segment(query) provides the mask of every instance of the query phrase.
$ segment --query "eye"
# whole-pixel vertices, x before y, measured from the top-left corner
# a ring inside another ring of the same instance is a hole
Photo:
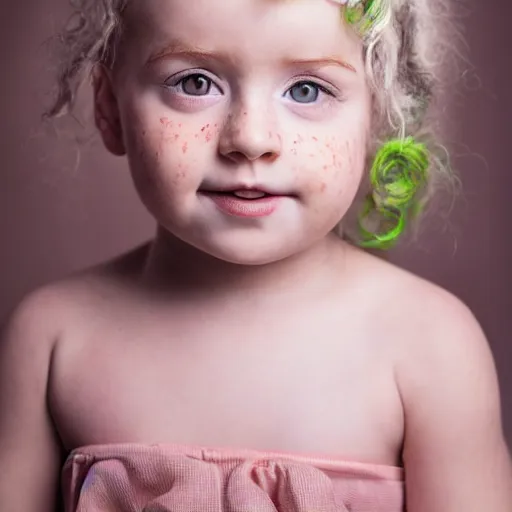
[[[170,87],[185,95],[192,96],[205,96],[211,94],[213,89],[216,89],[216,93],[222,93],[210,78],[203,74],[197,73],[186,75],[181,77],[181,78],[170,85]]]
[[[317,101],[319,97],[321,92],[332,96],[332,94],[325,88],[313,82],[309,81],[302,81],[297,83],[289,89],[290,96],[295,102],[300,103],[313,103]]]
[[[196,96],[207,95],[210,91],[213,84],[211,80],[207,76],[196,74],[183,78],[180,83],[184,93]]]

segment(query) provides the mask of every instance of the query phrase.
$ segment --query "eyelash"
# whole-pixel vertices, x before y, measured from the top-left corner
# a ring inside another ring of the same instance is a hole
[[[169,84],[169,79],[166,80],[164,86],[171,89],[175,89],[180,88],[179,93],[192,97],[201,97],[201,95],[191,95],[186,93],[182,90],[182,86],[185,81],[193,77],[200,77],[204,78],[211,84],[215,83],[213,79],[203,73],[197,72],[193,72],[183,75],[179,75],[178,78],[174,77],[173,83]],[[215,86],[223,95],[224,91],[220,87],[215,84]]]
[[[303,75],[298,77],[299,79],[289,86],[286,92],[288,93],[293,88],[299,85],[313,85],[320,92],[325,94],[331,98],[335,99],[338,95],[328,87],[325,85],[320,84],[311,77],[307,75]],[[316,101],[312,103],[318,103]]]
[[[224,95],[224,91],[219,86],[215,84],[215,81],[204,73],[197,72],[193,72],[178,77],[173,80],[174,83],[168,84],[169,79],[166,81],[164,86],[171,89],[177,90],[177,92],[191,98],[200,98],[208,95],[191,95],[183,91],[183,83],[188,79],[195,77],[200,77],[204,78],[212,85],[213,85]],[[326,86],[318,83],[308,75],[303,75],[298,77],[299,79],[289,86],[285,94],[291,91],[296,86],[303,84],[313,85],[318,91],[327,95],[334,99],[340,96]],[[304,103],[305,105],[318,103],[318,100],[310,103]],[[301,104],[299,101],[295,103]]]

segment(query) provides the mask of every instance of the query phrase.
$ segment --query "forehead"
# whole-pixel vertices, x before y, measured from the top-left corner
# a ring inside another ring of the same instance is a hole
[[[343,24],[339,4],[328,0],[218,0],[132,0],[125,14],[127,30],[133,37],[127,38],[126,44],[139,51],[152,51],[160,45],[177,40],[186,44],[240,55],[241,59],[249,57],[271,59],[273,55],[308,58],[315,58],[320,53],[357,58],[361,53],[361,43],[355,34]]]

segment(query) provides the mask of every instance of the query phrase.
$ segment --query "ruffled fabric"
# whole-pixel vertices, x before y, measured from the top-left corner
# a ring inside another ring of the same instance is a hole
[[[404,493],[403,470],[397,467],[355,463],[321,457],[304,456],[292,454],[168,445],[145,445],[128,444],[85,447],[72,452],[63,469],[63,484],[65,512],[293,512],[404,512]]]

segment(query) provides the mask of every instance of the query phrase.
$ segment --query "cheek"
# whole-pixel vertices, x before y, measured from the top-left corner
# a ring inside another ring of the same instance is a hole
[[[364,158],[365,150],[364,141],[355,139],[339,139],[335,137],[321,138],[313,137],[310,144],[301,151],[292,151],[292,155],[300,158],[301,164],[297,166],[298,180],[302,181],[307,193],[321,194],[322,198],[345,196],[358,188],[364,166]],[[299,138],[293,148],[302,143]]]
[[[217,124],[205,124],[198,127],[191,127],[178,121],[173,121],[167,117],[159,117],[156,122],[140,122],[137,126],[145,126],[138,131],[132,133],[128,145],[132,171],[137,174],[140,181],[163,187],[168,191],[169,187],[182,189],[188,187],[194,187],[201,179],[202,159],[213,150],[213,141],[218,135]]]
[[[159,127],[155,139],[158,138],[158,147],[156,153],[159,158],[164,158],[185,165],[186,163],[190,164],[195,157],[208,156],[215,150],[214,141],[218,138],[219,132],[218,124],[208,123],[198,126],[190,126],[186,124],[178,122],[174,122],[167,117],[159,118]]]

